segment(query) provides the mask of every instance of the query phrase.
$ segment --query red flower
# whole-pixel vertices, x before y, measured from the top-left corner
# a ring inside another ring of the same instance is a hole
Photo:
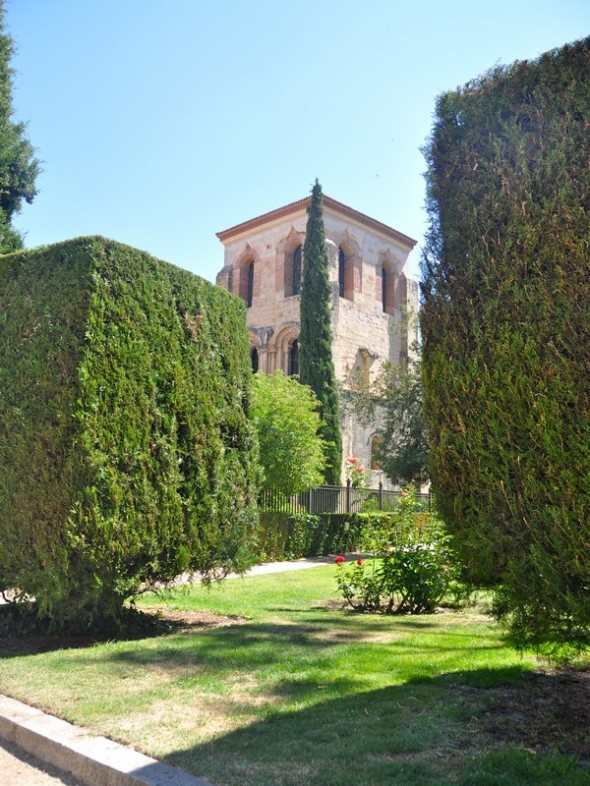
[[[357,458],[347,458],[347,462],[352,463],[350,464],[355,464],[359,461],[358,460]]]
[[[339,556],[334,559],[335,563],[340,564],[345,562],[345,557],[343,556]]]
[[[359,558],[358,560],[357,558],[357,565],[361,566],[363,561],[363,560]]]

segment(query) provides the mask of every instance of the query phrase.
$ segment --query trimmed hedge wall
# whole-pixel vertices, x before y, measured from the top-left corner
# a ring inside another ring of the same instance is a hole
[[[283,513],[261,513],[258,534],[258,553],[262,559],[295,559],[303,557],[324,556],[332,554],[355,551],[360,548],[365,520],[360,514],[324,514],[320,515]]]
[[[510,618],[513,632],[520,643],[552,640],[590,644],[590,264],[589,229],[590,201],[590,42],[588,38],[530,61],[499,68],[438,100],[434,129],[427,153],[430,224],[429,238],[423,265],[423,307],[421,317],[425,406],[432,448],[431,477],[439,508],[476,580],[501,586],[497,612]]]
[[[304,513],[300,514],[277,512],[275,513],[261,513],[257,542],[257,551],[261,559],[290,559],[371,550],[370,541],[375,527],[391,533],[393,539],[399,527],[399,513],[383,512],[313,515]],[[417,537],[424,537],[425,541],[429,540],[433,526],[436,526],[436,517],[430,513],[415,513],[412,518],[413,524],[412,530]]]
[[[174,579],[182,571],[225,572],[242,568],[249,562],[248,540],[256,522],[256,453],[252,430],[247,419],[251,378],[244,306],[241,301],[200,278],[129,247],[94,236],[0,258],[0,589],[17,588],[37,599],[41,614],[52,617],[57,627],[73,619],[117,616],[123,599],[137,591],[141,583]]]

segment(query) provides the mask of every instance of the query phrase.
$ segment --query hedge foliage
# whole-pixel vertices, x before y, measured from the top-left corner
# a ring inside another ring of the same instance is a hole
[[[360,548],[367,521],[366,517],[358,513],[342,514],[277,513],[264,513],[260,513],[260,526],[258,532],[258,553],[260,558],[266,560],[270,559],[279,560],[319,556],[356,551]]]
[[[376,511],[369,513],[356,512],[339,514],[333,513],[318,514],[277,512],[261,512],[260,525],[257,532],[257,552],[260,559],[273,559],[278,560],[330,555],[359,551],[374,551],[374,535],[376,531],[386,531],[392,534],[396,542],[400,542],[408,533],[400,529],[399,514],[395,511],[385,512]],[[411,533],[415,539],[430,540],[438,523],[432,514],[417,512],[412,515]]]
[[[238,299],[195,276],[134,249],[95,236],[0,258],[0,589],[16,588],[36,598],[42,615],[51,617],[56,628],[81,618],[89,624],[98,617],[116,617],[124,599],[137,591],[142,583],[171,580],[181,572],[199,570],[208,575],[243,568],[249,560],[247,542],[256,521],[256,451],[248,416],[251,378],[244,307]]]
[[[501,585],[496,608],[512,622],[512,631],[520,643],[556,641],[589,644],[590,612],[590,264],[589,234],[590,192],[590,37],[531,61],[497,68],[459,90],[440,96],[427,156],[430,230],[423,262],[423,382],[432,453],[431,475],[440,510],[459,543],[473,575],[481,581]]]

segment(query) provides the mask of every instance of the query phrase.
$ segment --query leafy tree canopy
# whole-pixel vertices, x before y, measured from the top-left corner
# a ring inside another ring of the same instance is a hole
[[[411,360],[407,367],[399,366],[387,366],[377,383],[376,390],[384,416],[383,426],[378,432],[380,439],[377,444],[376,457],[383,471],[392,482],[400,484],[415,483],[420,485],[428,481],[428,461],[429,455],[428,434],[424,416],[420,360]]]
[[[358,420],[366,426],[377,421],[380,425],[377,432],[378,440],[375,447],[375,458],[390,481],[398,485],[415,484],[422,485],[429,480],[428,464],[430,452],[427,427],[423,407],[423,391],[421,373],[421,346],[418,341],[412,343],[408,364],[386,364],[375,381],[369,382],[361,370],[350,374],[346,384],[341,390],[340,396],[347,410],[353,412]],[[416,326],[417,318],[414,314],[405,314],[396,328],[405,332]]]
[[[250,413],[258,433],[260,459],[264,472],[264,486],[288,495],[312,488],[322,483],[325,464],[324,441],[319,433],[321,423],[318,412],[319,402],[311,389],[301,384],[293,377],[287,377],[280,369],[272,375],[255,374],[253,382],[253,398]]]
[[[13,70],[9,65],[14,52],[14,45],[12,39],[5,31],[5,3],[0,1],[0,253],[6,253],[22,247],[22,236],[11,224],[14,214],[20,211],[23,200],[31,204],[37,192],[35,182],[40,170],[39,162],[34,156],[34,149],[25,135],[25,127],[23,123],[15,123],[12,118],[12,84]]]

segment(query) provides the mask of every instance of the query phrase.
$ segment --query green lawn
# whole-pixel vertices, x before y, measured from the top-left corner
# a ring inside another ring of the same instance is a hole
[[[335,569],[329,566],[295,572],[232,580],[210,588],[196,587],[165,596],[167,607],[240,617],[232,625],[195,627],[163,637],[101,644],[29,655],[4,653],[0,662],[0,690],[205,777],[220,786],[337,786],[392,784],[486,786],[541,784],[562,786],[590,784],[590,766],[553,750],[562,737],[542,739],[553,717],[538,684],[544,664],[530,654],[521,655],[503,641],[500,630],[479,607],[427,616],[395,618],[353,614],[342,609],[336,592]],[[163,603],[162,599],[145,598],[142,604]]]

